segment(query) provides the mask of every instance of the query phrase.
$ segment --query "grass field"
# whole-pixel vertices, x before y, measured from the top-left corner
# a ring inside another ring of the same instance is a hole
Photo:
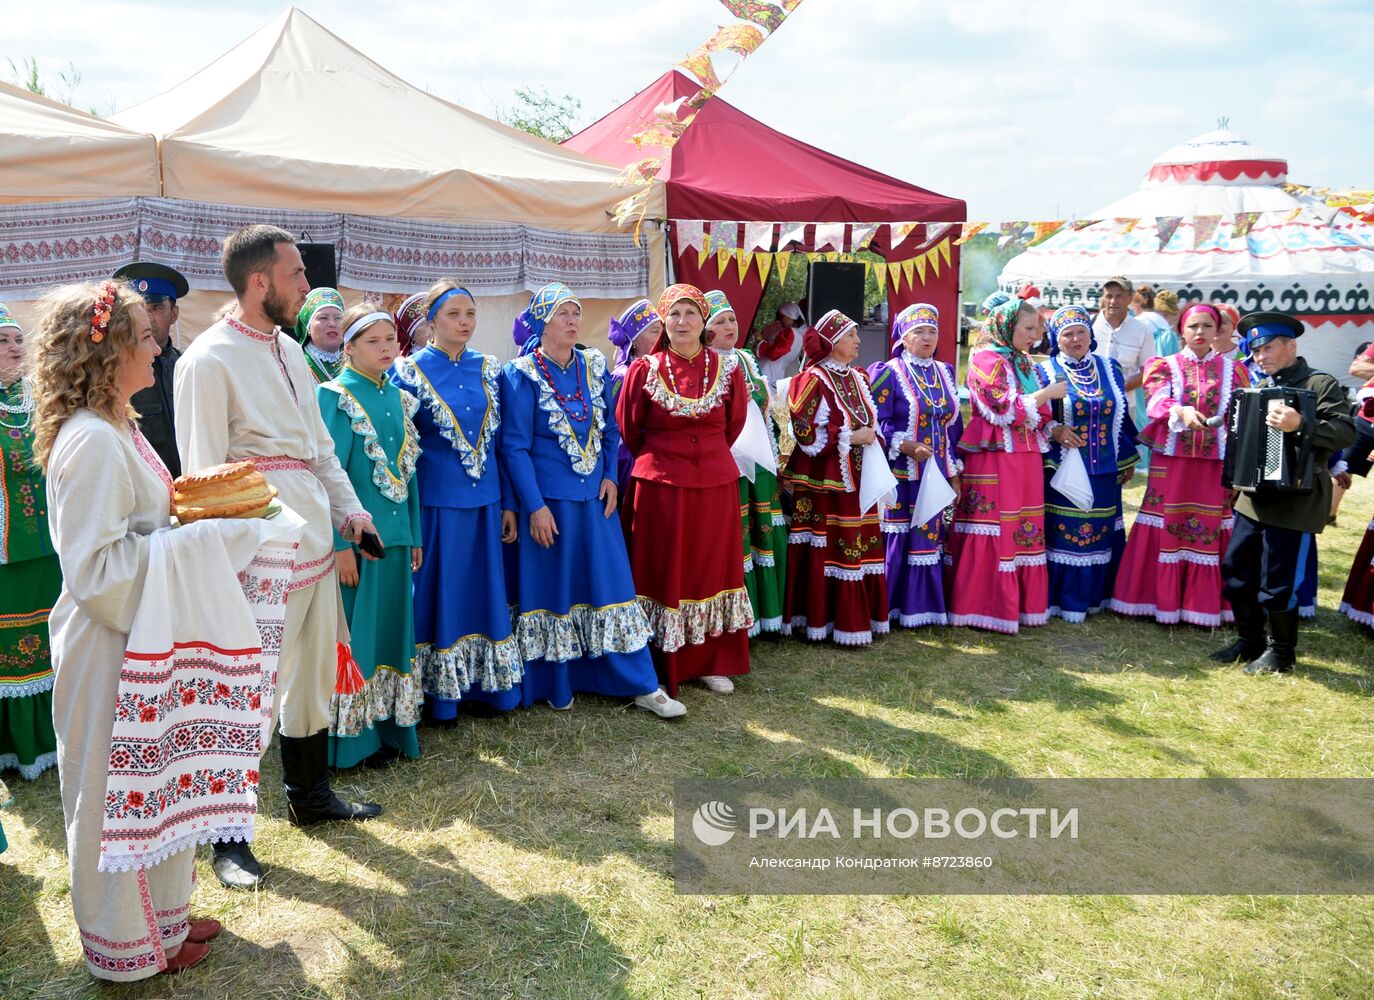
[[[264,767],[264,802],[256,849],[270,876],[256,895],[222,891],[202,859],[192,914],[219,917],[227,926],[208,963],[179,978],[115,987],[93,983],[82,967],[69,902],[57,777],[10,783],[17,802],[2,815],[12,848],[0,860],[0,999],[27,1000],[85,997],[361,998],[404,997],[1349,997],[1374,997],[1374,903],[1355,897],[681,897],[672,891],[672,780],[700,776],[1325,776],[1374,775],[1374,642],[1334,611],[1360,535],[1374,508],[1374,484],[1359,482],[1336,530],[1322,535],[1322,612],[1304,629],[1300,668],[1290,676],[1250,678],[1203,658],[1228,636],[1104,616],[1077,627],[1059,623],[1012,638],[957,629],[897,634],[864,651],[758,642],[751,674],[731,697],[687,689],[688,717],[673,724],[587,696],[569,713],[535,710],[423,732],[424,759],[387,771],[340,776],[342,789],[385,803],[386,816],[368,824],[297,830],[286,824],[275,750]]]

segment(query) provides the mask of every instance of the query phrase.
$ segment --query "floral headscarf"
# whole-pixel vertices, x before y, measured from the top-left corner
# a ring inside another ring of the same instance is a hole
[[[717,290],[705,292],[705,298],[709,306],[709,312],[706,318],[706,322],[708,326],[720,316],[726,313],[734,313],[735,311],[724,292]]]
[[[8,327],[12,327],[16,329],[22,329],[19,323],[13,316],[9,309],[4,303],[0,303],[0,328]]]
[[[1073,326],[1084,326],[1090,333],[1089,353],[1096,351],[1098,345],[1092,331],[1092,318],[1086,309],[1077,305],[1067,305],[1057,309],[1046,322],[1049,335],[1051,356],[1057,356],[1060,352],[1058,339],[1061,332]]]
[[[423,304],[425,293],[415,293],[401,302],[394,315],[400,354],[404,355],[409,353],[412,340],[412,332],[420,323],[427,321]]]
[[[901,310],[894,319],[891,332],[892,352],[895,356],[903,350],[903,337],[915,328],[924,326],[939,330],[939,312],[935,306],[927,303],[916,303]]]
[[[679,302],[685,300],[691,302],[698,310],[704,322],[711,312],[711,307],[702,291],[694,285],[679,283],[669,287],[661,294],[657,307],[658,315],[664,319],[665,329],[655,346],[655,350],[664,349],[668,342],[666,326],[666,318],[672,307]]]
[[[608,338],[617,349],[615,364],[616,369],[626,366],[630,362],[633,343],[653,322],[662,322],[652,304],[646,299],[640,299],[627,308],[619,317],[613,317],[610,322]]]
[[[1023,309],[1031,310],[1026,303],[1018,299],[1013,299],[993,308],[989,318],[989,329],[993,342],[992,350],[1007,358],[1016,374],[1022,393],[1032,393],[1038,391],[1041,387],[1035,373],[1035,368],[1028,354],[1013,347],[1013,337],[1019,315]]]
[[[295,337],[303,346],[308,340],[310,323],[314,316],[323,309],[332,308],[338,310],[341,316],[345,310],[343,298],[336,289],[327,287],[316,287],[308,293],[298,315],[295,327]]]
[[[541,342],[546,322],[562,304],[571,301],[581,307],[580,302],[569,287],[561,283],[555,282],[546,285],[533,294],[529,306],[516,318],[513,328],[513,338],[521,348],[520,352],[522,356],[530,353],[538,347]]]

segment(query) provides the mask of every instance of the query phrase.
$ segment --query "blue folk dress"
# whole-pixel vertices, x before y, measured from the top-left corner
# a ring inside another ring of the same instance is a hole
[[[1117,361],[1092,353],[1077,363],[1059,352],[1040,365],[1047,381],[1067,381],[1070,389],[1062,402],[1062,423],[1072,428],[1086,443],[1079,449],[1094,493],[1090,510],[1083,511],[1049,484],[1067,450],[1051,439],[1045,459],[1045,529],[1049,584],[1049,614],[1076,623],[1108,606],[1126,541],[1119,474],[1137,465],[1136,428],[1129,413],[1123,375]]]
[[[544,699],[561,708],[579,691],[624,698],[653,692],[659,687],[649,645],[651,626],[638,602],[620,522],[614,510],[609,518],[598,495],[603,480],[616,481],[620,439],[605,358],[597,351],[575,350],[564,367],[537,349],[505,365],[502,376],[502,456],[507,486],[504,508],[516,512],[520,523],[515,579],[516,633],[525,667],[520,696],[527,706]],[[550,549],[537,544],[530,535],[530,514],[547,505],[559,531]]]
[[[361,691],[336,691],[331,703],[329,763],[342,769],[358,764],[385,745],[412,759],[420,756],[416,730],[423,701],[418,675],[414,672],[415,648],[412,606],[411,548],[420,546],[420,512],[414,473],[420,451],[412,418],[419,405],[414,397],[389,382],[375,380],[346,365],[337,377],[316,387],[321,415],[335,445],[335,453],[376,528],[386,552],[381,560],[368,560],[335,531],[335,552],[353,547],[359,574],[357,586],[341,586],[342,601],[351,636],[351,650],[364,682]]]
[[[500,362],[471,348],[454,357],[433,344],[394,363],[390,380],[420,400],[414,420],[422,452],[417,465],[423,562],[414,579],[416,663],[432,718],[439,722],[456,718],[459,700],[480,701],[504,711],[519,705],[522,664],[512,625],[501,539],[501,482],[496,455],[498,430],[501,425]]]

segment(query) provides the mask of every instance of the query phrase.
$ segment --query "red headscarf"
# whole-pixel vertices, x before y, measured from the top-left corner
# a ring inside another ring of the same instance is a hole
[[[817,364],[829,357],[833,350],[835,343],[846,334],[857,327],[857,323],[837,309],[832,309],[823,316],[814,327],[808,328],[803,339],[803,350],[810,364]]]
[[[415,293],[404,300],[398,307],[394,315],[398,337],[399,353],[404,356],[410,353],[411,345],[411,334],[416,325],[425,320],[425,311],[423,307],[424,293]]]

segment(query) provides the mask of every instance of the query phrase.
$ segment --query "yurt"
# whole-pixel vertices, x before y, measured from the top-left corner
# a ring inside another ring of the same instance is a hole
[[[1115,274],[1177,291],[1182,299],[1230,303],[1242,312],[1276,308],[1300,318],[1308,328],[1301,350],[1312,365],[1344,379],[1356,346],[1374,336],[1374,225],[1286,187],[1288,165],[1285,157],[1259,149],[1225,127],[1169,149],[1153,162],[1138,190],[1008,261],[999,280],[1009,291],[1033,283],[1050,304],[1097,303],[1103,280]]]

